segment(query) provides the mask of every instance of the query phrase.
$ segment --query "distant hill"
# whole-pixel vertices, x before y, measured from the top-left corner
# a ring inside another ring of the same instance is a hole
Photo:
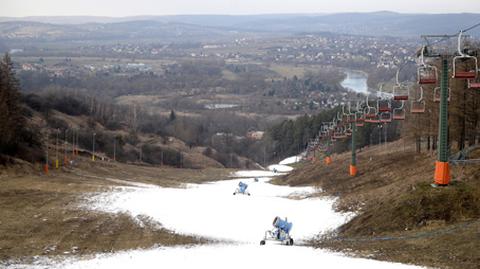
[[[385,36],[399,36],[410,37],[422,34],[447,33],[454,33],[476,23],[480,22],[480,14],[467,13],[457,14],[405,14],[383,11],[367,13],[310,14],[241,15],[236,16],[226,15],[186,15],[164,16],[147,16],[125,17],[120,18],[79,16],[69,17],[32,17],[14,18],[0,17],[0,22],[7,22],[30,21],[71,27],[98,33],[112,37],[112,35],[104,29],[109,29],[118,34],[142,36],[142,31],[156,29],[152,34],[171,36],[183,31],[189,35],[193,34],[192,38],[201,36],[224,35],[233,30],[243,32],[268,32],[278,34],[284,34],[314,32],[333,32],[347,34]],[[480,38],[480,28],[469,33]],[[0,24],[0,34],[4,31],[3,23]],[[100,25],[106,28],[101,29]]]
[[[0,22],[0,39],[11,40],[46,41],[108,41],[137,40],[154,39],[172,42],[208,40],[213,37],[218,38],[234,34],[228,31],[211,27],[205,26],[182,23],[141,20],[132,21],[109,23],[64,24],[56,24],[40,22],[26,21],[16,21]]]

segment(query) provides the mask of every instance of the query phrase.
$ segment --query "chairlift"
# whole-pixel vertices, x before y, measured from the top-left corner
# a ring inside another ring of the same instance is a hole
[[[383,90],[383,84],[380,88],[377,101],[377,109],[378,113],[386,112],[390,112],[391,110],[391,106],[390,101],[388,98],[384,98],[383,95],[382,88]],[[398,81],[398,70],[397,73],[397,84],[399,84]]]
[[[397,101],[404,100],[408,100],[409,95],[409,91],[408,86],[404,84],[399,82],[399,75],[400,69],[398,69],[396,73],[396,84],[393,88],[393,100]]]
[[[392,113],[388,112],[382,112],[380,115],[380,123],[391,123],[392,121]]]
[[[350,123],[355,123],[356,121],[356,114],[354,113],[352,113],[347,116],[348,120],[347,122]]]
[[[365,120],[365,116],[364,113],[363,113],[359,111],[355,113],[355,123],[357,127],[363,127],[364,125]]]
[[[393,100],[397,101],[401,101],[408,100],[409,95],[409,91],[408,86],[401,84],[400,84],[393,87]]]
[[[381,99],[377,100],[377,109],[379,113],[386,112],[390,112],[391,110],[391,105],[390,100],[386,99]]]
[[[436,84],[438,79],[438,74],[437,69],[435,66],[427,65],[424,61],[424,51],[426,50],[426,46],[423,46],[421,52],[420,61],[421,59],[421,64],[418,68],[417,73],[417,79],[418,84],[424,85],[425,84]]]
[[[406,101],[402,101],[401,104],[402,105],[398,108],[395,108],[393,111],[393,120],[405,120],[406,117],[406,113],[404,108],[405,102]]]
[[[376,115],[373,117],[365,118],[364,122],[367,123],[380,123],[380,119],[378,114],[374,114]]]
[[[436,87],[434,90],[433,101],[436,102],[440,102],[441,100],[441,89],[440,87]],[[447,101],[450,102],[451,93],[451,89],[449,88],[448,87],[448,92]]]
[[[352,127],[350,123],[349,125],[345,126],[344,131],[347,135],[351,135],[352,131]]]
[[[471,89],[480,89],[480,82],[478,81],[474,81],[468,80],[468,88]]]
[[[336,139],[342,139],[347,138],[347,135],[345,133],[341,132],[336,132],[335,134],[334,132],[333,138]]]
[[[460,79],[477,79],[478,61],[476,57],[468,55],[462,52],[461,46],[461,42],[463,31],[460,31],[458,38],[458,53],[459,55],[453,58],[453,78]]]
[[[480,89],[480,79],[476,78],[478,79],[469,79],[468,82],[468,88],[471,89]]]
[[[336,139],[340,139],[347,138],[346,129],[342,127],[337,127],[334,132],[333,137]]]
[[[373,119],[377,117],[377,111],[375,107],[369,105],[368,96],[367,94],[366,101],[366,108],[364,110],[364,114],[365,122],[368,119]]]
[[[426,106],[425,101],[423,98],[423,87],[419,87],[420,91],[420,95],[419,99],[412,100],[411,105],[411,113],[416,114],[424,113],[425,111]]]
[[[340,115],[341,120],[343,123],[347,123],[349,120],[349,114],[345,112],[345,105],[343,105],[342,108],[341,117]]]

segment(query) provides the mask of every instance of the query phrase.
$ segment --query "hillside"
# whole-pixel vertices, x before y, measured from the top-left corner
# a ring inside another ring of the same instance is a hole
[[[89,30],[87,38],[93,37],[96,32],[97,38],[106,39],[114,37],[122,39],[130,39],[140,37],[148,37],[144,34],[149,33],[154,38],[169,38],[177,35],[183,39],[191,39],[195,37],[219,37],[223,35],[232,36],[232,31],[290,34],[295,33],[330,32],[348,34],[375,36],[393,36],[416,37],[421,34],[430,33],[447,32],[454,33],[480,19],[480,14],[469,13],[455,14],[406,14],[391,12],[371,12],[367,13],[304,14],[239,15],[235,16],[223,15],[187,15],[165,16],[141,16],[117,18],[99,17],[50,17],[0,18],[0,22],[8,22],[8,24],[0,23],[0,30],[9,24],[14,25],[24,23],[19,21],[28,21],[48,24],[55,29],[54,23],[70,29],[75,29],[79,31],[78,37]],[[122,36],[116,36],[117,30],[122,30]],[[478,30],[471,33],[477,37],[480,33]]]
[[[332,156],[334,161],[329,167],[319,160],[314,163],[301,163],[293,173],[278,182],[293,185],[315,185],[323,190],[322,194],[338,196],[336,208],[341,211],[355,211],[357,215],[336,231],[311,241],[314,246],[346,251],[355,255],[377,259],[420,264],[444,268],[476,268],[480,262],[479,248],[480,214],[480,170],[477,165],[453,166],[452,175],[454,181],[449,187],[433,188],[429,185],[432,181],[435,157],[433,152],[416,154],[412,143],[401,140],[384,146],[376,146],[362,149],[357,155],[359,171],[358,177],[350,177],[347,171],[351,155],[347,153]],[[476,151],[471,157],[478,158],[480,152]]]
[[[54,42],[58,41],[81,42],[89,41],[98,42],[109,42],[149,40],[155,39],[164,42],[179,42],[206,41],[212,38],[221,38],[227,36],[234,39],[234,35],[224,30],[215,28],[182,23],[166,22],[143,20],[134,20],[134,21],[107,23],[88,23],[75,25],[69,24],[56,24],[31,21],[14,21],[0,22],[0,39],[17,41],[26,40],[36,42]]]
[[[48,160],[50,167],[55,167],[54,163],[58,159],[61,166],[65,156],[71,156],[75,147],[78,153],[86,157],[95,155],[95,159],[109,162],[113,161],[148,166],[160,166],[164,165],[172,167],[194,169],[235,167],[240,168],[259,168],[258,164],[233,152],[228,154],[200,144],[186,143],[175,135],[181,131],[176,119],[166,119],[160,116],[148,116],[139,110],[134,112],[135,117],[124,107],[98,102],[95,109],[89,107],[84,99],[72,96],[62,98],[59,94],[43,96],[37,95],[30,95],[24,96],[22,102],[28,130],[34,130],[29,140],[30,146],[23,143],[17,153],[12,156],[34,163],[46,163],[46,150],[48,146]],[[143,119],[142,123],[150,119],[154,120],[145,124],[146,128],[137,127],[136,114]],[[174,130],[170,135],[156,130],[162,125]],[[0,163],[5,163],[8,157],[0,154]]]

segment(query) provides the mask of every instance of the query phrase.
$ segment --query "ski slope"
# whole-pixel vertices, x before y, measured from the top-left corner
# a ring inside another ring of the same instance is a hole
[[[298,187],[278,186],[268,183],[269,177],[260,177],[266,174],[264,170],[258,172],[241,172],[237,175],[249,175],[253,178],[246,177],[202,184],[189,184],[182,188],[163,188],[147,185],[117,188],[113,191],[95,196],[84,206],[86,209],[112,213],[125,212],[134,216],[145,215],[161,223],[165,228],[184,234],[206,237],[221,242],[209,245],[182,247],[159,247],[146,250],[134,250],[109,254],[102,254],[91,257],[76,257],[52,259],[41,259],[33,265],[12,265],[8,268],[63,268],[67,269],[100,268],[110,269],[135,268],[282,268],[298,267],[303,268],[373,268],[420,268],[413,266],[347,257],[341,254],[297,245],[305,239],[337,227],[346,221],[352,216],[332,211],[333,198],[304,198],[316,190],[309,187]],[[286,246],[270,241],[264,246],[259,246],[259,241],[263,238],[265,230],[271,229],[272,221],[275,216],[286,217],[294,224],[291,234],[295,241],[296,246]],[[251,196],[232,195],[239,181],[247,183]]]

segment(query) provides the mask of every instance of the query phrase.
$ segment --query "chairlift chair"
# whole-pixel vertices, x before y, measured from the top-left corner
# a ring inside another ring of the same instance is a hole
[[[477,79],[469,79],[468,82],[468,88],[471,89],[480,89],[480,81],[477,77]]]
[[[344,131],[347,136],[351,136],[352,134],[352,128],[350,126],[350,125],[344,129],[346,130]]]
[[[380,113],[385,112],[389,112],[391,111],[391,107],[390,100],[387,98],[383,97],[383,93],[382,88],[383,90],[383,84],[382,84],[379,90],[379,93],[377,93],[378,98],[377,101],[377,112]],[[399,85],[398,78],[399,71],[397,71],[397,76],[396,74],[397,80],[397,85]],[[367,100],[368,102],[368,99]]]
[[[477,79],[478,61],[476,57],[463,53],[461,47],[461,40],[463,32],[464,31],[460,31],[458,38],[458,53],[459,55],[453,58],[453,78],[460,79]],[[463,63],[463,67],[459,65]]]
[[[388,112],[382,112],[380,115],[380,123],[391,123],[392,121],[392,113]]]
[[[401,84],[399,84],[393,87],[393,100],[398,101],[408,100],[409,95],[409,91],[408,86]]]
[[[411,113],[416,114],[424,113],[425,111],[426,105],[425,101],[423,97],[423,87],[420,86],[419,89],[420,92],[419,97],[420,98],[416,99],[417,95],[415,93],[414,98],[415,99],[411,101],[411,110],[410,108]]]
[[[400,83],[399,78],[400,68],[399,68],[396,73],[396,84],[393,88],[393,100],[397,101],[404,100],[408,100],[409,92],[408,86],[402,83]],[[385,111],[380,111],[383,112],[387,112]]]
[[[438,79],[438,74],[437,69],[435,66],[425,65],[418,67],[417,75],[418,83],[418,84],[425,85],[432,84],[436,84]]]
[[[374,114],[376,115],[373,117],[365,118],[364,122],[367,123],[380,123],[380,119],[378,114]]]
[[[365,118],[364,113],[360,112],[356,112],[355,115],[355,123],[357,127],[362,127],[364,126]]]
[[[464,56],[458,56],[454,57],[453,62],[453,74],[454,74],[453,78],[460,79],[476,79],[477,75],[476,68],[478,68],[478,64],[477,59],[476,57],[467,55],[462,55]],[[473,64],[474,68],[468,68],[469,63]],[[464,67],[462,68],[459,66],[461,62],[464,62]]]
[[[347,137],[346,133],[344,129],[340,127],[337,127],[333,135],[334,138],[337,139],[342,139],[347,138]]]
[[[393,110],[393,120],[405,120],[406,116],[404,105],[404,102],[406,101],[402,101],[402,103],[400,107]]]
[[[417,70],[417,80],[418,84],[422,85],[427,84],[436,84],[438,80],[438,74],[437,69],[435,66],[427,65],[424,61],[424,53],[426,49],[426,46],[423,46],[421,51],[421,55],[420,57],[421,63]]]
[[[368,99],[368,95],[367,94],[366,101],[366,106],[364,110],[364,118],[365,120],[369,119],[373,119],[376,118],[377,114],[377,111],[375,107],[374,106],[370,106],[369,103]]]
[[[385,112],[389,112],[391,111],[391,107],[390,100],[386,99],[381,99],[377,100],[377,109],[379,113]]]
[[[355,123],[356,121],[356,114],[354,113],[352,113],[347,116],[348,117],[348,121],[346,122],[351,123]]]
[[[469,80],[468,84],[468,88],[471,89],[480,89],[480,82],[473,82]]]
[[[436,102],[440,102],[441,100],[441,89],[440,87],[436,87],[434,90],[433,101]],[[450,102],[451,93],[451,89],[449,87],[448,90],[448,94],[447,101]]]

